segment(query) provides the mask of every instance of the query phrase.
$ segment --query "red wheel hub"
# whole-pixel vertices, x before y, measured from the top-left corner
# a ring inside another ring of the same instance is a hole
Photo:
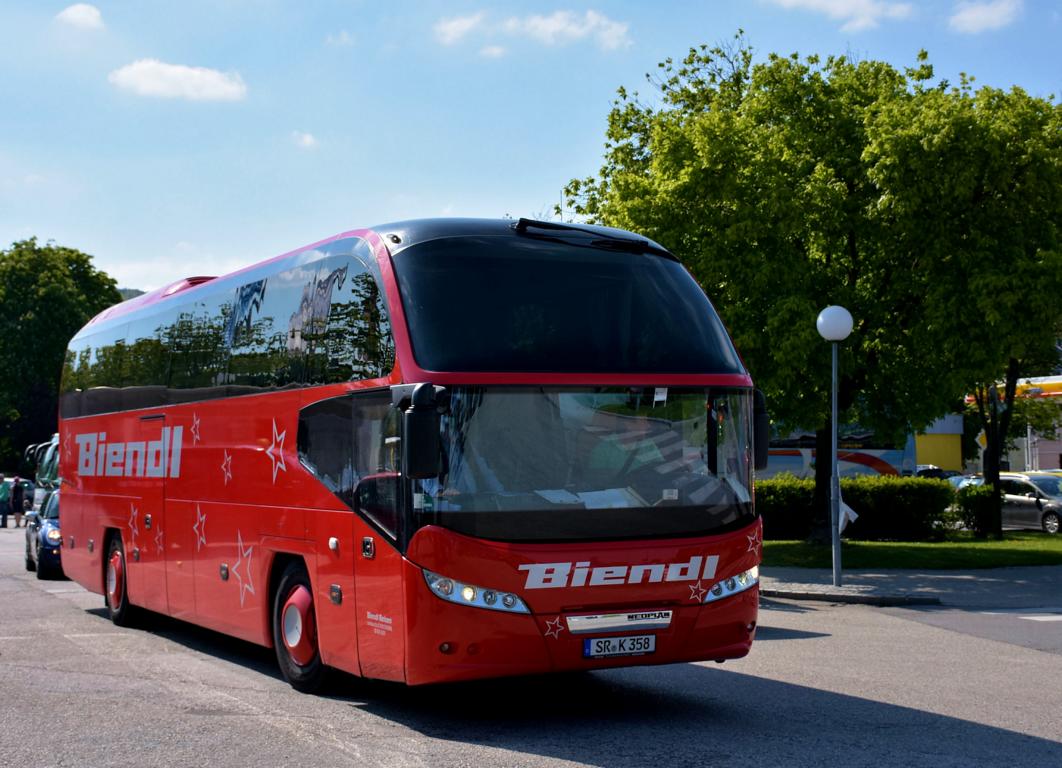
[[[314,616],[312,595],[306,586],[298,585],[290,591],[283,605],[280,618],[282,639],[289,654],[297,665],[306,666],[311,662],[316,654],[316,628]]]
[[[124,589],[124,564],[122,553],[116,549],[111,555],[107,565],[106,586],[109,603],[112,610],[117,610],[121,605]]]

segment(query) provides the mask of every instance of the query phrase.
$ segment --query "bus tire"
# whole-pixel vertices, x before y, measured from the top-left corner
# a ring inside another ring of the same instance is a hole
[[[321,660],[317,638],[315,609],[309,577],[302,561],[290,561],[284,568],[273,598],[273,636],[279,668],[285,680],[295,689],[304,693],[316,692],[324,682],[325,668]]]
[[[109,542],[107,559],[104,565],[104,590],[105,604],[111,621],[118,626],[131,626],[135,609],[129,602],[127,590],[126,563],[122,541],[120,534],[114,534]]]
[[[36,551],[36,578],[39,580],[43,580],[49,577],[50,573],[42,561],[40,555],[40,548],[37,544]]]

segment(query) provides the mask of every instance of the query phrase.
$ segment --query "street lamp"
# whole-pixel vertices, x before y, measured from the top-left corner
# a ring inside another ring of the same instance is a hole
[[[838,429],[837,425],[838,413],[837,403],[838,375],[838,343],[849,336],[853,327],[853,319],[848,310],[840,306],[829,306],[820,312],[816,322],[817,330],[825,340],[832,342],[832,361],[831,412],[832,416],[831,485],[830,492],[832,543],[833,586],[841,586],[841,553],[839,524],[840,510],[840,498],[838,468]]]

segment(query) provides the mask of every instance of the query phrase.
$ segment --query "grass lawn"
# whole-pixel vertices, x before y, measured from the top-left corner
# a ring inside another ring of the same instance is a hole
[[[1049,565],[1062,565],[1062,535],[1051,535],[1035,532],[1005,532],[1003,541],[977,541],[968,532],[958,532],[941,542],[882,542],[842,541],[842,561],[844,568],[943,569],[959,569]],[[789,566],[823,568],[831,568],[831,545],[814,545],[801,541],[767,541],[763,542],[763,563],[767,566]]]

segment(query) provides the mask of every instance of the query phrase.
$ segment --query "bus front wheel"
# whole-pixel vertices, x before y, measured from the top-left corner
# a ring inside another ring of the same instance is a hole
[[[120,535],[114,535],[110,540],[107,559],[105,565],[105,604],[110,618],[115,625],[122,626],[130,626],[134,610],[128,601],[126,574],[126,561],[124,555],[124,550]]]
[[[273,637],[279,666],[283,676],[295,690],[309,694],[319,689],[324,679],[325,668],[321,660],[318,646],[315,611],[310,581],[304,566],[298,561],[286,564],[273,600]]]

